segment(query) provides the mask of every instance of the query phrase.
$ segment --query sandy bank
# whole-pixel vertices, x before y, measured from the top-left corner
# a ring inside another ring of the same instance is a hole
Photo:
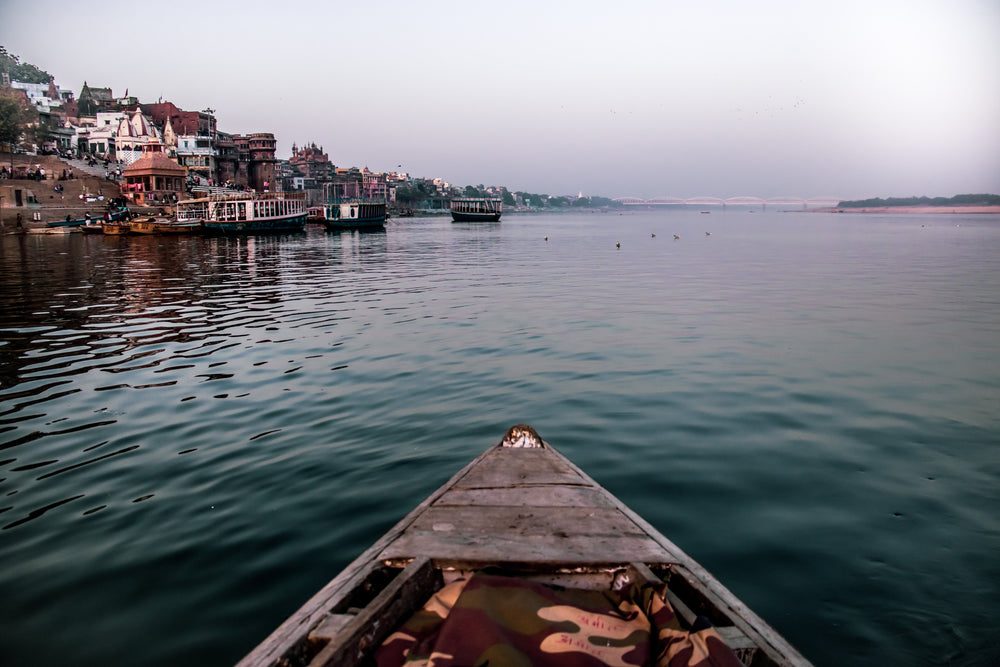
[[[848,207],[837,207],[810,209],[810,211],[840,213],[890,213],[923,214],[935,213],[940,214],[1000,214],[1000,205],[992,205],[988,206],[902,206],[880,207],[862,207],[858,208]]]

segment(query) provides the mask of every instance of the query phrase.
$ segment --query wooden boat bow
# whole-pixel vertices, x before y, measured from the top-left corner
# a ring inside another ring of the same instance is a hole
[[[486,568],[498,568],[517,577],[572,588],[609,590],[618,576],[667,583],[671,606],[690,624],[696,616],[706,616],[745,665],[809,665],[808,661],[701,566],[541,438],[531,426],[519,425],[510,428],[499,444],[488,449],[450,479],[355,560],[239,663],[240,667],[271,665],[291,666],[352,665],[367,661],[376,647],[440,586]]]

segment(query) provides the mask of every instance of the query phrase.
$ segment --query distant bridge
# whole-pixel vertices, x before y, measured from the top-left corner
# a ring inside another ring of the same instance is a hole
[[[632,197],[621,197],[613,200],[627,206],[686,206],[690,205],[705,206],[760,206],[763,210],[769,205],[788,205],[799,206],[803,208],[816,207],[836,207],[843,198],[826,196],[807,198],[792,196],[783,196],[767,198],[763,198],[752,196],[736,196],[725,198],[721,198],[710,196],[698,196],[689,198],[669,197],[658,197],[647,199]]]

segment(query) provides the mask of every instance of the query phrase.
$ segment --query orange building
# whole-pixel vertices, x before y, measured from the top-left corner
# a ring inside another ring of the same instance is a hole
[[[124,183],[122,187],[123,193],[138,204],[153,205],[161,205],[173,203],[184,194],[186,170],[161,152],[148,152],[123,170]]]

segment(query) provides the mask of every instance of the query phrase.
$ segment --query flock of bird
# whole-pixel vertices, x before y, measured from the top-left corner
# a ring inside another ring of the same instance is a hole
[[[676,234],[673,235],[674,240],[680,240],[680,236]],[[616,242],[616,248],[621,249],[621,242]],[[651,238],[655,238],[656,234],[651,232]],[[548,236],[544,236],[544,241],[548,242]],[[705,234],[707,236],[711,236],[711,233],[706,231]]]

